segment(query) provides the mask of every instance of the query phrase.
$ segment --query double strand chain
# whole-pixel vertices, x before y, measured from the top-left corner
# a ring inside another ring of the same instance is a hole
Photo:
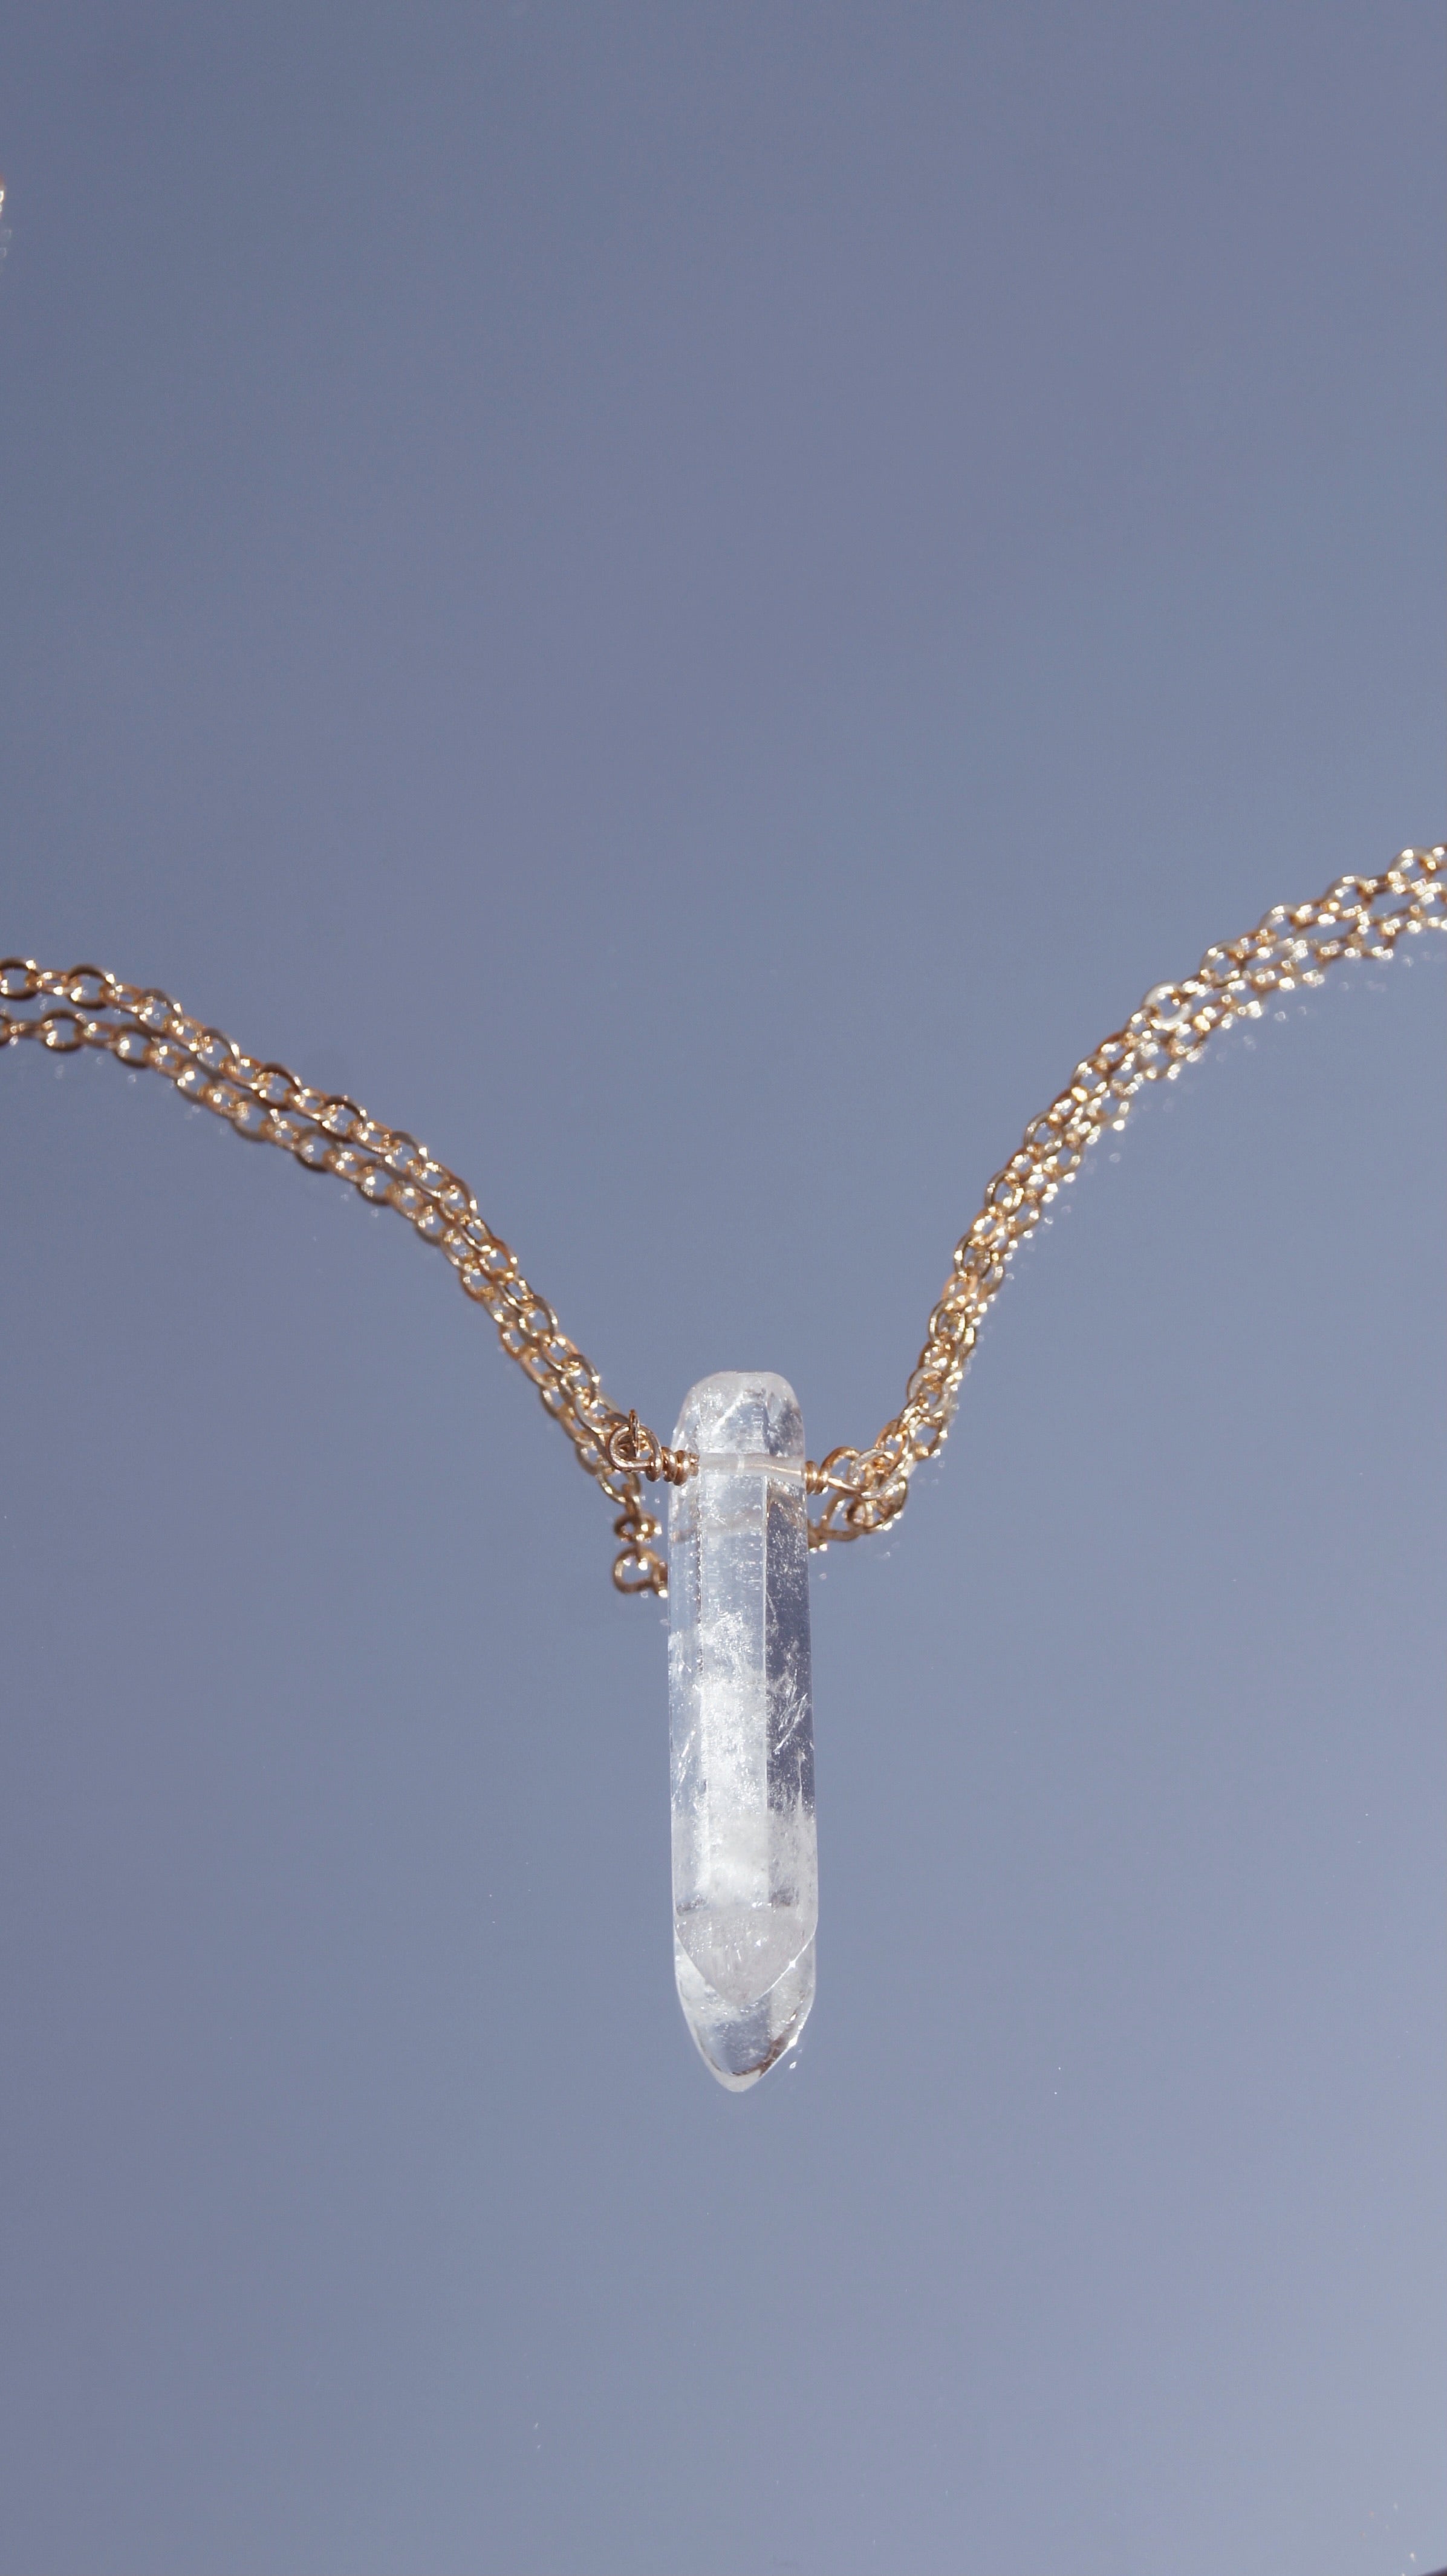
[[[685,1482],[696,1464],[606,1397],[597,1370],[562,1330],[557,1314],[523,1277],[512,1249],[487,1225],[468,1186],[409,1135],[376,1122],[350,1099],[304,1086],[286,1067],[252,1058],[155,989],[134,987],[91,965],[53,971],[26,959],[0,960],[0,1046],[29,1039],[60,1055],[89,1047],[164,1075],[185,1098],[226,1119],[239,1135],[287,1149],[303,1167],[349,1181],[370,1204],[391,1206],[450,1262],[466,1294],[491,1315],[503,1348],[530,1377],[582,1466],[616,1507],[614,1582],[622,1592],[666,1593],[660,1521],[646,1506],[644,1482]],[[900,1409],[868,1448],[838,1447],[805,1472],[819,1509],[808,1530],[811,1548],[867,1536],[893,1522],[905,1506],[912,1473],[944,1443],[979,1327],[1015,1253],[1107,1127],[1119,1130],[1143,1084],[1173,1078],[1234,1021],[1259,1017],[1275,995],[1322,982],[1329,967],[1351,960],[1389,961],[1403,936],[1447,927],[1447,847],[1405,850],[1381,876],[1341,878],[1313,902],[1272,907],[1252,933],[1207,951],[1193,976],[1152,990],[1127,1022],[1078,1065],[1065,1089],[1027,1128],[1020,1148],[988,1184],[982,1204],[959,1243]]]

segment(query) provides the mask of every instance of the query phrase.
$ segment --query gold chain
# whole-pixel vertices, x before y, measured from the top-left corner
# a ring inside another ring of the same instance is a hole
[[[660,1521],[645,1507],[643,1481],[684,1482],[695,1464],[605,1397],[597,1371],[563,1332],[555,1313],[522,1276],[513,1252],[485,1223],[467,1186],[408,1134],[380,1125],[349,1099],[305,1087],[286,1067],[253,1059],[156,990],[136,988],[91,965],[52,971],[25,959],[0,960],[0,1046],[30,1039],[59,1054],[93,1047],[166,1076],[184,1097],[222,1117],[243,1137],[285,1148],[306,1168],[346,1179],[372,1204],[391,1206],[450,1261],[466,1293],[492,1316],[503,1348],[527,1373],[585,1469],[617,1507],[614,1580],[621,1591],[666,1593]],[[1321,982],[1330,966],[1352,959],[1390,960],[1400,937],[1447,926],[1447,847],[1405,850],[1382,876],[1341,878],[1316,901],[1272,908],[1251,934],[1208,951],[1192,977],[1153,989],[1133,1016],[1078,1065],[1068,1086],[1027,1129],[1020,1149],[989,1183],[980,1209],[959,1244],[900,1410],[868,1449],[837,1448],[805,1474],[823,1509],[809,1527],[812,1548],[863,1537],[891,1523],[905,1506],[912,1472],[943,1445],[982,1318],[1003,1283],[1008,1263],[1106,1128],[1120,1129],[1142,1084],[1174,1076],[1235,1020],[1259,1017],[1273,995]]]
[[[1003,1283],[1008,1263],[1107,1127],[1119,1130],[1143,1084],[1174,1077],[1236,1020],[1259,1018],[1274,995],[1322,983],[1328,968],[1354,959],[1391,960],[1400,937],[1447,928],[1447,847],[1404,850],[1381,876],[1341,878],[1316,900],[1269,909],[1253,932],[1207,951],[1193,976],[1152,990],[1126,1023],[1078,1064],[1068,1085],[1027,1128],[1019,1150],[988,1184],[979,1212],[954,1250],[951,1275],[929,1320],[927,1338],[907,1385],[905,1404],[868,1450],[836,1449],[810,1479],[829,1499],[810,1535],[811,1546],[867,1535],[895,1520],[907,1500],[910,1476],[944,1442],[982,1318]]]

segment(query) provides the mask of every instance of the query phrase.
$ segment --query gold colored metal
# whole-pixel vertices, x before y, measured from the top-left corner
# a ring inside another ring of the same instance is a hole
[[[0,1046],[30,1039],[59,1054],[92,1047],[165,1075],[183,1096],[227,1120],[239,1135],[285,1148],[306,1168],[346,1179],[371,1203],[391,1206],[451,1263],[465,1292],[491,1315],[504,1349],[526,1372],[584,1468],[617,1506],[614,1582],[622,1592],[667,1592],[660,1523],[643,1502],[642,1481],[682,1483],[697,1467],[689,1453],[669,1450],[646,1425],[605,1398],[598,1374],[520,1272],[513,1252],[484,1222],[470,1189],[411,1136],[371,1120],[353,1101],[303,1086],[286,1067],[258,1061],[186,1014],[164,992],[127,985],[94,965],[48,970],[27,959],[0,959]],[[1027,1128],[1020,1149],[989,1183],[980,1209],[960,1241],[900,1410],[866,1450],[840,1446],[806,1468],[806,1488],[824,1504],[808,1535],[813,1549],[870,1535],[899,1517],[915,1469],[943,1446],[980,1324],[1016,1252],[1107,1127],[1119,1130],[1143,1084],[1174,1077],[1236,1020],[1259,1017],[1274,995],[1321,982],[1331,966],[1352,960],[1389,961],[1400,938],[1447,927],[1447,846],[1405,850],[1381,876],[1341,878],[1314,902],[1272,908],[1251,934],[1208,951],[1192,977],[1153,989],[1130,1019],[1077,1066],[1069,1084]]]
[[[1207,951],[1193,976],[1152,990],[1132,1017],[1077,1066],[1069,1084],[1026,1129],[1021,1148],[988,1184],[981,1208],[955,1249],[950,1276],[929,1321],[927,1338],[906,1387],[906,1403],[867,1450],[837,1447],[810,1476],[811,1490],[828,1491],[829,1499],[809,1530],[813,1548],[869,1536],[899,1517],[915,1468],[938,1452],[948,1433],[959,1389],[985,1313],[1004,1281],[1007,1265],[1106,1128],[1121,1128],[1143,1084],[1174,1077],[1199,1058],[1208,1042],[1238,1020],[1258,1018],[1275,995],[1322,982],[1329,967],[1352,960],[1388,961],[1401,937],[1447,926],[1447,846],[1405,850],[1383,875],[1341,878],[1314,902],[1272,907],[1252,933]]]
[[[492,1317],[504,1350],[531,1378],[544,1405],[565,1432],[580,1463],[619,1510],[614,1530],[621,1543],[613,1577],[622,1590],[666,1591],[666,1569],[655,1547],[661,1524],[644,1506],[641,1477],[685,1476],[692,1468],[604,1396],[598,1372],[563,1332],[556,1314],[524,1278],[512,1250],[487,1225],[468,1186],[409,1135],[373,1121],[354,1101],[304,1086],[285,1066],[257,1061],[193,1018],[161,992],[128,985],[92,965],[49,971],[26,959],[0,959],[0,1046],[28,1039],[61,1054],[89,1046],[166,1076],[185,1098],[212,1111],[248,1139],[283,1147],[307,1170],[329,1172],[353,1185],[370,1204],[391,1206],[450,1262],[465,1292]]]
[[[625,1420],[610,1435],[607,1442],[608,1455],[615,1466],[626,1471],[634,1468],[650,1480],[682,1484],[696,1472],[697,1462],[691,1452],[670,1450],[659,1442],[655,1434],[640,1422],[636,1411],[631,1411]]]

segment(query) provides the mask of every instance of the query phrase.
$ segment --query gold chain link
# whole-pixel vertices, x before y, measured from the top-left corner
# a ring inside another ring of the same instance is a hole
[[[487,1225],[469,1188],[412,1136],[374,1121],[350,1099],[308,1087],[285,1067],[248,1056],[222,1034],[194,1020],[163,992],[134,987],[91,965],[52,971],[20,958],[0,961],[0,1045],[30,1039],[59,1054],[92,1047],[165,1076],[185,1098],[223,1118],[243,1137],[284,1148],[307,1170],[330,1173],[351,1183],[370,1204],[391,1206],[451,1263],[466,1294],[491,1314],[504,1349],[531,1378],[544,1405],[564,1429],[579,1461],[617,1508],[614,1580],[623,1591],[664,1591],[666,1570],[655,1545],[662,1527],[644,1501],[642,1478],[686,1474],[687,1466],[604,1396],[597,1370],[564,1334],[554,1311],[527,1282],[511,1249]]]
[[[504,1350],[525,1370],[583,1466],[617,1507],[614,1580],[621,1591],[666,1593],[660,1522],[645,1506],[643,1481],[683,1482],[695,1464],[605,1397],[597,1371],[563,1332],[555,1313],[522,1276],[513,1252],[484,1222],[470,1189],[411,1136],[378,1124],[349,1099],[306,1087],[285,1067],[253,1059],[156,990],[136,988],[91,965],[52,971],[25,959],[0,960],[0,1046],[28,1039],[60,1054],[93,1047],[166,1076],[184,1097],[226,1119],[239,1135],[289,1150],[304,1168],[348,1180],[371,1204],[391,1206],[450,1261],[465,1292],[491,1315]],[[808,1488],[824,1506],[810,1526],[811,1548],[868,1536],[899,1517],[915,1469],[942,1447],[981,1322],[1015,1253],[1107,1127],[1119,1130],[1143,1084],[1173,1077],[1234,1021],[1258,1017],[1274,995],[1321,982],[1330,966],[1355,959],[1390,960],[1401,937],[1447,926],[1447,847],[1405,850],[1382,876],[1342,878],[1312,903],[1274,907],[1246,937],[1207,951],[1193,977],[1154,989],[1131,1018],[1078,1065],[1069,1085],[1027,1129],[1020,1149],[995,1176],[959,1245],[900,1410],[868,1449],[841,1447],[807,1469]]]
[[[1353,960],[1389,961],[1401,937],[1447,926],[1447,846],[1404,850],[1381,876],[1341,878],[1316,900],[1271,908],[1252,933],[1207,951],[1193,976],[1152,990],[1126,1023],[1078,1064],[1068,1086],[1026,1129],[1021,1148],[988,1184],[979,1212],[955,1248],[950,1276],[929,1321],[927,1338],[907,1385],[905,1404],[868,1449],[836,1448],[810,1476],[811,1488],[829,1498],[810,1532],[811,1547],[866,1536],[891,1523],[905,1506],[911,1474],[944,1443],[982,1318],[1004,1282],[1007,1265],[1106,1128],[1121,1129],[1141,1088],[1197,1062],[1208,1042],[1239,1020],[1259,1018],[1274,995],[1322,983],[1329,968]]]

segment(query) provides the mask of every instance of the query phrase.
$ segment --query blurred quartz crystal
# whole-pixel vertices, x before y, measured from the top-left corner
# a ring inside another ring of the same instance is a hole
[[[731,2091],[752,2085],[799,2037],[814,1996],[817,1889],[804,1435],[798,1403],[786,1381],[771,1374],[723,1372],[698,1382],[684,1402],[673,1444],[698,1456],[698,1473],[671,1491],[669,1545],[673,1877],[676,1979],[685,2017],[710,2071]]]

